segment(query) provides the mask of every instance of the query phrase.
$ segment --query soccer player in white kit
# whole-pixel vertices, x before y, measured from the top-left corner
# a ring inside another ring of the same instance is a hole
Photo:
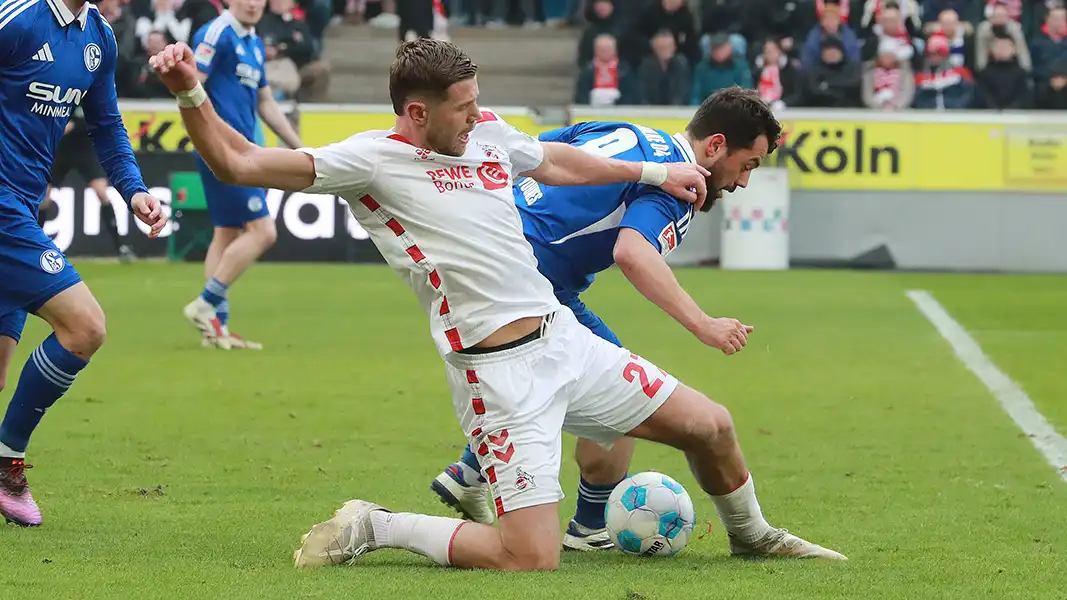
[[[511,184],[519,175],[551,185],[598,185],[626,181],[657,185],[682,200],[703,203],[708,172],[694,163],[651,164],[605,159],[564,144],[541,143],[478,107],[476,67],[463,51],[449,42],[421,39],[399,45],[390,73],[390,95],[398,118],[393,130],[364,132],[323,148],[295,150],[257,147],[219,120],[197,79],[191,51],[183,44],[170,46],[150,61],[177,99],[185,126],[198,151],[220,180],[233,184],[341,195],[388,262],[412,288],[430,318],[431,334],[444,360],[457,418],[478,454],[499,514],[499,528],[452,518],[393,512],[361,499],[348,502],[331,519],[312,527],[293,556],[297,567],[339,564],[381,547],[403,548],[455,567],[512,570],[554,569],[559,565],[560,539],[558,509],[562,430],[607,445],[625,435],[665,443],[685,451],[698,482],[714,502],[730,536],[732,553],[844,559],[841,555],[770,526],[763,517],[727,411],[642,358],[595,336],[556,300],[550,283],[539,273],[512,196]],[[743,346],[748,333],[739,322],[735,341]],[[708,150],[696,147],[699,159]]]

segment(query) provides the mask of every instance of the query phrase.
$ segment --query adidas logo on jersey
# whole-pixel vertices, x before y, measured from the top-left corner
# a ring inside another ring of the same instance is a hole
[[[33,55],[32,59],[37,61],[54,62],[54,57],[50,48],[50,44],[46,42],[38,51],[38,52]]]

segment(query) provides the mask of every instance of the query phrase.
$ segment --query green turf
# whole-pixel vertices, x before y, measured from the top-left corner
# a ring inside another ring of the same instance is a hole
[[[1067,417],[1063,403],[1066,279],[1061,277],[927,276],[814,271],[762,274],[683,269],[681,280],[711,313],[738,317],[757,327],[747,350],[731,358],[706,348],[646,302],[616,273],[605,274],[588,296],[589,302],[631,347],[731,408],[770,522],[847,553],[849,563],[732,561],[711,503],[701,495],[679,454],[641,443],[632,469],[672,473],[694,495],[700,531],[713,530],[673,559],[641,560],[617,554],[565,555],[559,572],[523,575],[449,571],[399,551],[375,552],[353,567],[302,572],[290,567],[290,554],[301,533],[350,497],[366,497],[396,509],[448,514],[428,493],[428,483],[464,446],[428,329],[411,293],[384,267],[260,266],[231,293],[235,329],[268,345],[263,353],[203,351],[179,313],[200,282],[199,266],[142,265],[79,265],[108,313],[109,341],[64,400],[50,411],[31,448],[31,482],[47,518],[43,529],[0,528],[0,599],[133,599],[441,598],[671,600],[684,598],[777,599],[1063,598],[1067,592],[1067,484],[1058,477],[903,294],[905,289],[926,288],[947,306],[1063,430]],[[17,355],[11,379],[47,330],[34,323]],[[565,460],[563,519],[573,510],[576,468]]]

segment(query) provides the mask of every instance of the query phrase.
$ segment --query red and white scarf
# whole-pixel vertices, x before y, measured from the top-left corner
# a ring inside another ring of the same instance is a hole
[[[887,69],[879,66],[875,66],[873,74],[873,96],[876,103],[880,106],[890,105],[899,93],[901,72],[899,68],[895,68]]]
[[[767,65],[761,70],[758,88],[761,99],[767,103],[771,103],[782,99],[783,91],[780,75],[781,75],[780,68],[776,65]]]

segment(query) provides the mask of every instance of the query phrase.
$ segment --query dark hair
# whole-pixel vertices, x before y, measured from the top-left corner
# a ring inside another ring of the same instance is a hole
[[[760,135],[766,136],[768,143],[768,153],[773,152],[777,145],[782,132],[782,127],[769,107],[754,90],[747,90],[735,85],[718,91],[705,98],[686,128],[688,133],[698,140],[704,139],[718,133],[725,136],[728,147],[734,150],[751,147]]]
[[[418,39],[400,44],[396,51],[395,58],[390,68],[389,83],[389,92],[395,114],[401,115],[405,103],[413,96],[419,95],[438,100],[447,98],[447,91],[453,84],[473,78],[477,72],[477,66],[463,50],[449,42],[425,38]]]

